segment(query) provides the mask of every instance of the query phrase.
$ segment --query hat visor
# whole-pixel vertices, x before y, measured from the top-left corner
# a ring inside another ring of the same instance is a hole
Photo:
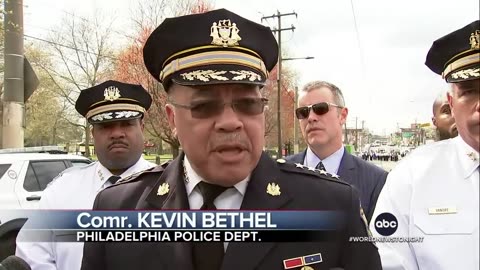
[[[480,78],[480,63],[474,63],[474,64],[463,67],[456,70],[448,74],[445,78],[447,82],[452,83],[466,81]]]
[[[264,86],[267,78],[263,72],[249,67],[238,65],[209,65],[207,66],[201,66],[182,70],[175,73],[168,79],[166,81],[172,80],[174,83],[187,86],[198,85],[227,84],[250,84]]]
[[[88,121],[90,124],[107,123],[107,122],[122,121],[135,119],[143,117],[143,113],[138,111],[135,111],[123,110],[121,111],[113,111],[103,112],[95,115],[89,118]]]

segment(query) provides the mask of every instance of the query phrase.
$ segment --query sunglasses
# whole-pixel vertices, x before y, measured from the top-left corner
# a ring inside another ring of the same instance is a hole
[[[264,98],[239,98],[241,99],[236,99],[231,102],[224,102],[220,100],[211,100],[201,101],[195,102],[190,105],[179,104],[171,101],[168,102],[176,107],[178,107],[190,110],[193,118],[203,119],[208,118],[219,115],[223,112],[225,105],[230,105],[235,112],[238,113],[251,116],[260,114],[264,112],[264,109],[268,102],[268,99]]]
[[[339,108],[343,108],[343,107],[332,103],[326,102],[322,102],[318,103],[303,107],[300,107],[295,110],[296,117],[299,119],[305,119],[309,117],[310,111],[312,109],[315,114],[320,115],[326,114],[329,110],[330,106]]]

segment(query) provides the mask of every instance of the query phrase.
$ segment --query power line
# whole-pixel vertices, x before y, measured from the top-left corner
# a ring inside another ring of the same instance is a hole
[[[54,45],[70,49],[77,51],[77,52],[81,52],[101,57],[109,58],[113,60],[120,61],[122,61],[119,59],[114,57],[98,54],[91,52],[90,51],[72,47],[62,44],[60,44],[55,42],[40,38],[24,34],[24,37],[48,43],[52,45]]]
[[[356,16],[353,3],[353,0],[350,0],[352,13],[353,14],[355,33],[356,31],[357,44],[359,49],[360,55],[360,60],[362,68],[361,67],[364,79],[365,77],[365,69],[366,67],[364,59],[363,50],[361,45],[360,36],[358,28]]]
[[[130,61],[124,60],[111,56],[99,54],[94,53],[87,50],[76,48],[62,44],[44,39],[36,37],[26,34],[24,34],[24,37],[40,41],[61,47],[73,50],[79,52],[81,52],[89,54],[100,57],[108,58],[112,60],[122,62],[133,65],[141,66],[140,64],[134,63]]]

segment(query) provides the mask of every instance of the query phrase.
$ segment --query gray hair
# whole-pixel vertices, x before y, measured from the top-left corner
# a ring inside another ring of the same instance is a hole
[[[335,85],[331,83],[324,81],[313,81],[308,83],[303,87],[301,91],[305,93],[324,87],[328,88],[330,90],[334,97],[334,102],[338,105],[342,107],[345,107],[345,100],[342,91]]]

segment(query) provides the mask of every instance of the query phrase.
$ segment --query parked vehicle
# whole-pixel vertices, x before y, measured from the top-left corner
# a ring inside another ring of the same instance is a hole
[[[20,209],[36,209],[41,198],[42,192],[52,180],[64,170],[73,166],[85,166],[93,161],[81,156],[65,154],[56,154],[63,152],[53,147],[36,147],[34,148],[10,149],[0,150],[0,261],[15,252],[15,240],[18,232],[25,222],[27,218],[21,211],[14,211]]]

